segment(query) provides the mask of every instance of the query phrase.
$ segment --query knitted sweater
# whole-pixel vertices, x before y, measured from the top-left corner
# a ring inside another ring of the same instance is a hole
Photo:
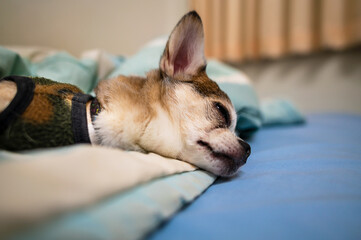
[[[10,150],[21,150],[69,145],[76,143],[90,143],[87,126],[86,109],[86,102],[93,98],[89,95],[83,94],[81,90],[75,86],[69,84],[59,83],[48,79],[35,77],[9,76],[0,80],[7,80],[15,82],[17,86],[17,92],[11,103],[0,114],[0,148]]]

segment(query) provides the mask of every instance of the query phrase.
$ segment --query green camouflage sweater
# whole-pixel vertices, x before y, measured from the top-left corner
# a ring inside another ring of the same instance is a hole
[[[69,84],[59,83],[48,79],[35,77],[10,76],[2,79],[0,81],[6,80],[15,82],[17,86],[17,93],[12,101],[0,114],[0,148],[10,150],[21,150],[69,145],[76,143],[90,143],[87,126],[86,109],[86,102],[93,98],[89,95],[84,94],[81,90],[75,86]]]

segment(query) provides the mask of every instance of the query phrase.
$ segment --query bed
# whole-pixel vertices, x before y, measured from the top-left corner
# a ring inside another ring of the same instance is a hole
[[[307,116],[307,124],[297,126],[262,128],[250,141],[253,152],[249,161],[234,179],[219,179],[202,195],[193,203],[184,209],[157,231],[152,234],[150,239],[360,239],[361,233],[361,121],[360,115],[336,114],[316,114]]]
[[[237,133],[248,140],[252,147],[252,154],[247,163],[235,177],[229,179],[219,178],[188,163],[162,157],[155,154],[144,154],[100,147],[81,145],[16,153],[0,150],[0,237],[15,239],[217,239],[262,239],[266,238],[285,239],[359,239],[361,235],[361,184],[361,115],[335,114],[303,115],[288,101],[277,99],[261,102],[247,77],[237,70],[216,61],[208,61],[207,72],[231,98],[237,112]],[[0,77],[15,74],[42,76],[58,81],[76,84],[85,92],[90,94],[99,80],[121,74],[143,75],[150,69],[156,67],[166,39],[162,38],[149,43],[135,55],[127,58],[116,56],[97,50],[85,52],[79,60],[64,52],[51,51],[44,49],[0,48]]]

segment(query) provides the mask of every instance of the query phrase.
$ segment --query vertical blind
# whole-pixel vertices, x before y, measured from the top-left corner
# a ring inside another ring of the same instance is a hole
[[[191,8],[197,11],[202,18],[205,29],[205,49],[207,57],[213,57],[230,61],[238,61],[247,59],[274,58],[290,54],[303,54],[325,49],[343,49],[361,43],[361,0],[190,0]]]

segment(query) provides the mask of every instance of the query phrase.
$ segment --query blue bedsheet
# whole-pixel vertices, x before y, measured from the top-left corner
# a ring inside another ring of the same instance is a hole
[[[192,204],[178,214],[161,228],[150,236],[151,240],[168,239],[345,239],[361,239],[361,115],[331,114],[309,115],[306,124],[297,126],[265,128],[258,132],[250,142],[253,152],[247,163],[242,169],[238,176],[230,180],[220,179]]]

